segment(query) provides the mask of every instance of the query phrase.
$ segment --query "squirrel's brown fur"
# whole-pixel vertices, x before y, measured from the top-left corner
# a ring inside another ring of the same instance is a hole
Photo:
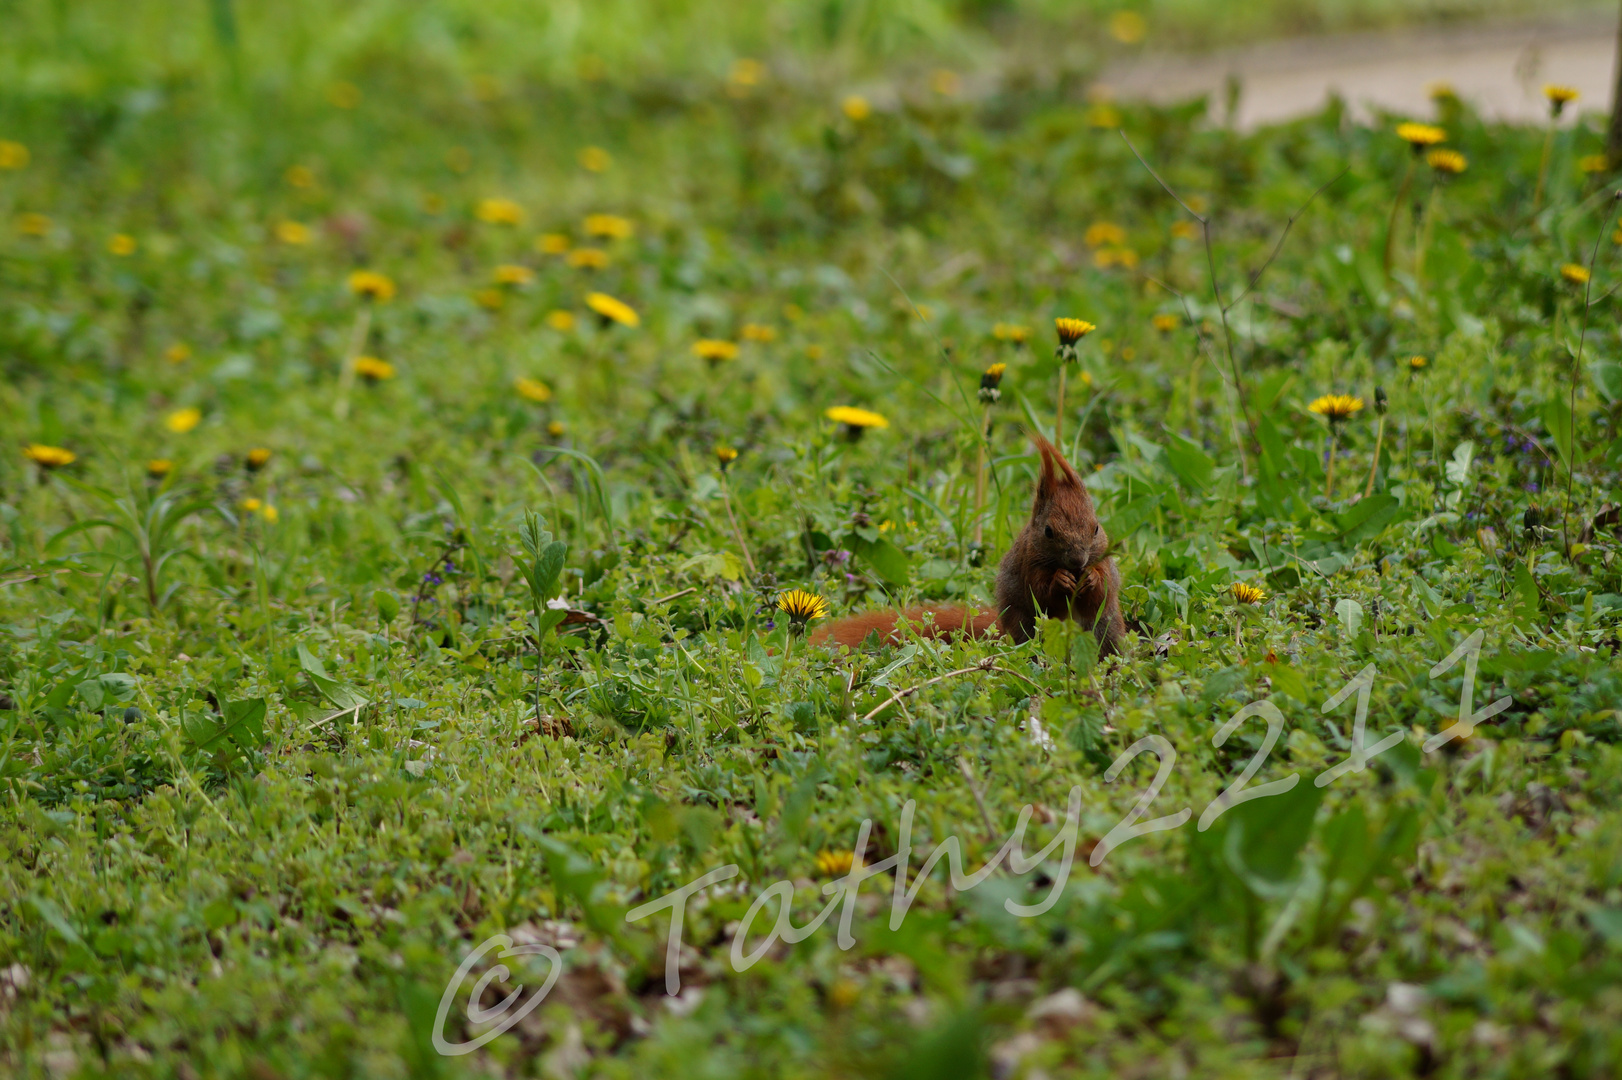
[[[910,623],[923,636],[934,637],[957,633],[986,636],[995,624],[997,631],[1023,643],[1033,634],[1037,615],[1072,618],[1095,632],[1102,656],[1118,652],[1125,626],[1119,609],[1120,573],[1109,553],[1109,543],[1081,477],[1046,438],[1032,434],[1042,462],[1030,519],[1001,561],[996,582],[996,610],[976,610],[958,606],[921,606],[898,611],[876,611],[844,618],[818,628],[810,638],[813,644],[839,644],[855,648],[873,632],[893,643],[900,641],[899,624]]]

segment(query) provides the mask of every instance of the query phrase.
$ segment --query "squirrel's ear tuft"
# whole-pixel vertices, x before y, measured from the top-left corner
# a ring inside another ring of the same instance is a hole
[[[1078,474],[1053,444],[1039,433],[1031,432],[1031,437],[1041,456],[1041,470],[1037,492],[1039,498],[1046,498],[1062,487],[1073,486],[1085,490]]]

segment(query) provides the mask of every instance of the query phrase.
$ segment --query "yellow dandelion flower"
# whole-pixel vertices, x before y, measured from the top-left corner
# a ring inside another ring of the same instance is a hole
[[[840,424],[858,431],[869,428],[889,428],[889,422],[886,418],[875,412],[857,407],[847,406],[833,406],[824,411],[826,418]]]
[[[519,287],[525,286],[533,282],[536,274],[529,267],[517,264],[500,264],[492,271],[492,281],[498,286]]]
[[[261,500],[254,497],[248,497],[239,501],[238,507],[245,512],[252,513],[259,511],[263,505]]]
[[[1609,170],[1610,166],[1608,155],[1602,153],[1586,155],[1580,158],[1577,164],[1580,172],[1587,175],[1591,175],[1605,172]]]
[[[1398,125],[1395,131],[1398,137],[1409,144],[1417,153],[1427,147],[1433,146],[1446,140],[1446,131],[1438,126],[1414,122],[1406,122]]]
[[[1154,329],[1162,333],[1170,333],[1180,325],[1181,321],[1176,315],[1165,313],[1153,315],[1152,322]]]
[[[1567,85],[1553,84],[1548,84],[1543,87],[1543,93],[1550,104],[1552,117],[1560,117],[1566,105],[1580,98],[1580,92],[1575,88]]]
[[[284,174],[284,179],[287,184],[295,189],[304,190],[312,189],[316,182],[313,170],[306,166],[296,164],[288,168]]]
[[[27,212],[19,215],[16,220],[16,227],[18,232],[25,236],[39,238],[48,235],[52,223],[50,218],[43,214],[35,212]]]
[[[1096,329],[1095,324],[1076,318],[1060,317],[1055,319],[1055,328],[1062,347],[1072,348],[1084,337]]]
[[[275,506],[267,503],[261,508],[260,513],[263,520],[268,524],[276,524],[279,519],[279,512]]]
[[[178,365],[187,361],[193,354],[191,347],[183,342],[174,342],[165,351],[165,358],[172,364]]]
[[[202,416],[200,409],[193,407],[185,407],[169,414],[165,420],[165,425],[170,432],[177,434],[184,434],[188,433],[197,427],[201,420]]]
[[[361,356],[354,359],[354,371],[369,382],[374,383],[394,378],[396,373],[394,365],[381,359],[370,356]]]
[[[565,434],[566,430],[565,426],[561,421],[553,420],[547,424],[546,430],[549,436],[553,438],[560,438]]]
[[[499,311],[504,307],[507,301],[507,295],[501,288],[487,287],[475,291],[474,300],[479,306],[490,311]]]
[[[736,359],[739,353],[738,345],[730,341],[719,339],[700,339],[691,346],[691,351],[694,356],[714,365],[720,362]]]
[[[814,864],[819,874],[829,878],[839,878],[849,873],[854,863],[854,854],[850,851],[833,851],[824,849],[815,856]]]
[[[1468,165],[1467,160],[1463,154],[1452,149],[1431,149],[1426,155],[1426,160],[1430,167],[1437,172],[1450,175],[1457,175],[1465,171]]]
[[[993,325],[992,334],[995,340],[1009,343],[1015,346],[1023,346],[1029,341],[1031,334],[1030,328],[1023,325],[1004,322],[998,322]]]
[[[603,292],[592,292],[587,295],[586,304],[605,323],[616,323],[627,327],[634,328],[640,326],[640,318],[636,311],[623,302]]]
[[[275,236],[280,243],[291,246],[304,246],[310,244],[312,239],[312,233],[308,226],[294,220],[284,220],[277,223],[274,230]]]
[[[137,240],[128,234],[118,233],[109,238],[106,246],[109,253],[117,257],[126,257],[134,254],[138,248]]]
[[[535,249],[542,254],[555,256],[565,254],[570,250],[571,242],[568,236],[560,233],[547,233],[539,235],[535,242]]]
[[[174,464],[170,459],[151,459],[146,462],[146,472],[152,479],[161,479],[169,475],[173,470]]]
[[[1562,278],[1567,282],[1574,285],[1585,285],[1590,281],[1591,275],[1588,269],[1578,264],[1568,263],[1561,266],[1559,271]]]
[[[539,380],[526,377],[519,377],[514,385],[519,395],[529,401],[536,403],[545,403],[551,401],[554,393],[547,384]]]
[[[871,114],[871,105],[865,97],[853,94],[846,97],[841,104],[842,113],[852,122],[859,123],[867,119]]]
[[[777,608],[789,616],[793,629],[802,630],[809,621],[824,617],[829,613],[830,607],[827,600],[816,594],[798,589],[793,589],[781,594],[777,600]]]
[[[251,472],[258,472],[271,460],[272,452],[269,448],[256,447],[250,449],[245,456],[245,466]]]
[[[1105,248],[1094,251],[1094,266],[1100,269],[1109,269],[1117,266],[1127,269],[1133,269],[1139,264],[1139,255],[1133,248]]]
[[[1419,355],[1413,355],[1408,358],[1406,363],[1411,373],[1418,373],[1423,371],[1428,365],[1428,360],[1425,356]]]
[[[1321,396],[1313,401],[1308,406],[1309,411],[1324,416],[1334,425],[1346,420],[1364,407],[1363,399],[1355,396],[1342,394],[1331,394]]]
[[[603,148],[595,146],[588,146],[579,151],[577,157],[580,165],[588,171],[595,173],[601,173],[606,171],[612,166],[612,156]]]
[[[348,289],[354,294],[368,301],[387,302],[396,295],[396,284],[387,276],[374,270],[354,270],[347,278]]]
[[[20,170],[27,167],[31,159],[31,154],[27,146],[19,142],[8,140],[0,140],[0,170],[11,171]]]
[[[714,454],[721,470],[725,472],[728,468],[738,457],[739,453],[735,448],[725,445],[717,445],[714,449]]]
[[[1107,222],[1096,222],[1088,227],[1084,235],[1084,242],[1090,247],[1117,246],[1125,243],[1126,233],[1122,227],[1116,224]]]
[[[35,443],[27,445],[23,452],[25,457],[46,470],[67,466],[76,460],[77,455],[69,449],[42,444]]]
[[[1188,221],[1177,221],[1171,226],[1170,233],[1173,238],[1184,240],[1192,240],[1200,237],[1200,228],[1196,223]]]
[[[610,258],[607,252],[597,248],[587,247],[582,247],[570,251],[565,258],[569,267],[592,270],[599,270],[607,268],[610,264]]]
[[[982,372],[978,393],[979,401],[988,406],[996,403],[1000,397],[1000,385],[1007,367],[1005,363],[1000,362],[991,365]]]
[[[506,198],[488,197],[480,200],[476,205],[475,214],[478,220],[487,224],[514,226],[522,224],[524,217],[524,212],[517,202]]]
[[[1266,599],[1267,595],[1264,590],[1259,587],[1243,582],[1236,582],[1231,587],[1231,594],[1240,605],[1254,605],[1260,603]]]
[[[761,343],[766,343],[776,340],[778,333],[776,329],[770,325],[754,323],[745,323],[740,330],[741,337],[746,341]]]
[[[574,314],[565,310],[558,309],[548,312],[545,318],[547,325],[558,332],[568,332],[573,329],[575,322]]]
[[[1109,33],[1119,42],[1130,45],[1142,42],[1147,34],[1147,24],[1143,17],[1135,11],[1123,10],[1113,14],[1109,21]]]
[[[589,236],[607,239],[630,239],[634,234],[634,223],[627,218],[612,214],[599,213],[586,216],[583,225],[583,231]]]

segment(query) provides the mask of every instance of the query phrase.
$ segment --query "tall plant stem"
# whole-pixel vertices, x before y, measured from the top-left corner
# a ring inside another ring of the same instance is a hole
[[[347,418],[350,396],[356,375],[356,362],[362,353],[369,333],[372,316],[372,305],[367,301],[357,312],[343,360],[334,405],[334,417],[341,421]]]
[[[1533,210],[1535,214],[1541,207],[1549,168],[1551,161],[1556,128],[1553,120],[1551,119],[1542,148],[1539,172],[1534,194]]]
[[[985,408],[977,445],[975,512],[973,531],[973,544],[976,549],[981,547],[983,540],[983,526],[986,485],[986,454],[991,422],[991,407],[988,403]]]
[[[1567,465],[1568,471],[1566,498],[1562,511],[1562,545],[1569,559],[1571,547],[1569,537],[1569,515],[1573,501],[1574,473],[1578,446],[1575,405],[1592,302],[1593,273],[1601,240],[1610,230],[1617,204],[1622,201],[1622,190],[1618,190],[1612,200],[1612,212],[1608,214],[1603,228],[1597,233],[1588,264],[1588,277],[1584,284],[1584,305],[1578,348],[1572,360],[1569,396]]]
[[[1377,429],[1377,440],[1372,463],[1366,485],[1364,495],[1365,499],[1371,494],[1379,463],[1383,442],[1383,435],[1385,423],[1385,416],[1381,415],[1378,420]]]
[[[758,575],[750,550],[733,510],[729,486],[723,473],[721,481],[721,488],[723,495],[723,502],[735,537],[742,552],[752,580]]]
[[[1434,231],[1434,226],[1439,209],[1441,188],[1440,182],[1434,182],[1432,188],[1420,234],[1417,240],[1414,269],[1416,284],[1422,291],[1425,261]]]
[[[1332,501],[1334,469],[1337,447],[1337,427],[1331,422],[1330,431],[1330,443],[1326,475],[1326,482],[1325,495],[1327,499]]]
[[[1393,261],[1397,221],[1402,206],[1406,199],[1410,189],[1415,168],[1415,157],[1411,155],[1398,191],[1393,203],[1387,226],[1383,257],[1383,269],[1386,276],[1390,276]]]
[[[1067,369],[1066,365],[1069,361],[1061,360],[1058,385],[1057,404],[1054,432],[1054,445],[1062,447],[1062,422],[1064,414]]]

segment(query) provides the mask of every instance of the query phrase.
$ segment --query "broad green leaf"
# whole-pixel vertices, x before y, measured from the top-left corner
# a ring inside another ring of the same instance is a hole
[[[1211,484],[1215,463],[1200,445],[1179,434],[1168,432],[1168,440],[1164,449],[1167,465],[1184,486],[1195,492],[1205,492]]]
[[[1123,505],[1117,507],[1114,512],[1104,523],[1105,532],[1112,542],[1119,542],[1131,535],[1153,518],[1154,514],[1162,499],[1162,493],[1138,497]]]
[[[1465,440],[1456,447],[1445,467],[1448,482],[1458,487],[1468,486],[1471,466],[1475,455],[1476,445],[1472,440]]]
[[[1547,400],[1542,411],[1542,418],[1561,460],[1568,465],[1572,462],[1573,446],[1573,437],[1572,420],[1569,401],[1562,395],[1556,395]]]

